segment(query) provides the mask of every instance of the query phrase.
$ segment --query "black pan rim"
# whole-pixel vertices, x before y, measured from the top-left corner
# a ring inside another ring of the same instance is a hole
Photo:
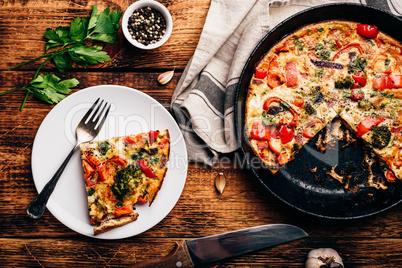
[[[251,167],[250,159],[248,158],[247,153],[242,145],[242,141],[241,137],[242,133],[242,129],[238,122],[239,114],[239,100],[241,85],[248,67],[249,67],[250,63],[255,56],[257,51],[268,38],[276,31],[296,18],[305,14],[322,9],[339,8],[337,7],[346,8],[351,7],[360,8],[368,10],[373,10],[385,16],[390,16],[394,19],[398,20],[402,26],[402,20],[396,16],[386,11],[380,10],[380,9],[363,5],[354,3],[333,3],[331,4],[326,4],[313,7],[307,9],[299,12],[293,15],[281,22],[272,29],[264,36],[251,53],[245,64],[239,79],[236,89],[234,113],[235,119],[235,129],[237,137],[237,141],[240,146],[241,152],[252,172],[254,176],[260,184],[274,196],[284,203],[292,208],[305,214],[319,218],[334,220],[349,220],[366,218],[386,211],[396,206],[402,202],[402,199],[382,209],[369,213],[351,216],[332,216],[324,215],[303,209],[285,200],[267,186],[257,173],[254,168]],[[324,21],[322,20],[318,20],[315,22]],[[344,19],[340,17],[339,19]],[[303,25],[298,26],[302,27]]]

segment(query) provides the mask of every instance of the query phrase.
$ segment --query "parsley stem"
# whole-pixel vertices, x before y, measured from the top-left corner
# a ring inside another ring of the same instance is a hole
[[[11,92],[21,89],[25,88],[23,87],[18,87],[11,89],[4,92],[0,93],[0,96],[4,95]]]
[[[28,90],[21,105],[20,110],[21,111],[22,111],[27,99],[29,95],[29,91]]]
[[[49,56],[53,54],[55,52],[48,52],[50,53],[46,53],[38,57],[22,63],[16,66],[9,69],[10,71],[13,70],[14,70],[22,66],[35,61],[41,59],[41,58]]]

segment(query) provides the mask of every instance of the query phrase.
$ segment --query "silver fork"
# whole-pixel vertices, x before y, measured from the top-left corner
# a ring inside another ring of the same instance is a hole
[[[100,98],[98,98],[89,110],[84,116],[81,120],[77,127],[76,132],[76,137],[77,141],[74,147],[52,178],[45,186],[37,197],[28,205],[27,210],[27,214],[32,218],[36,219],[42,216],[45,210],[45,207],[49,198],[53,191],[61,175],[72,156],[82,143],[92,141],[98,134],[103,125],[108,114],[110,109],[110,104],[106,110],[107,102],[103,105],[104,99],[99,103]],[[103,106],[102,110],[101,110],[102,104]],[[97,109],[94,111],[95,107]],[[104,114],[105,108],[106,112]]]

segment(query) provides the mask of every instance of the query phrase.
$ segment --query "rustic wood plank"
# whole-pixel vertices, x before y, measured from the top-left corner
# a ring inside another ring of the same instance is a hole
[[[35,266],[46,267],[77,266],[82,267],[120,267],[147,260],[151,258],[167,255],[174,247],[177,239],[140,239],[136,238],[116,241],[99,241],[90,239],[86,240],[56,239],[0,239],[2,265],[9,267]],[[210,264],[204,267],[302,267],[310,250],[321,247],[331,247],[337,250],[343,259],[346,267],[399,267],[402,260],[402,254],[384,254],[384,252],[391,253],[402,246],[402,239],[325,239],[305,238],[262,250]]]
[[[2,19],[0,26],[0,57],[9,59],[0,63],[0,70],[6,70],[23,62],[40,56],[44,51],[46,40],[43,35],[47,28],[55,28],[59,26],[68,26],[76,16],[89,16],[93,5],[97,3],[99,12],[108,6],[113,10],[123,11],[132,3],[127,1],[77,1],[41,1],[30,1],[16,2],[12,4],[3,2],[0,6],[0,15]],[[160,48],[148,51],[138,50],[120,36],[121,40],[115,45],[119,47],[113,54],[118,54],[112,62],[106,65],[111,68],[131,68],[135,69],[148,68],[170,69],[174,68],[183,69],[194,52],[207,14],[210,0],[202,0],[195,2],[190,0],[172,1],[160,1],[166,6],[172,15],[174,26],[170,39]],[[33,63],[21,68],[23,70],[36,69],[40,63]],[[43,70],[53,69],[53,65],[48,63]]]

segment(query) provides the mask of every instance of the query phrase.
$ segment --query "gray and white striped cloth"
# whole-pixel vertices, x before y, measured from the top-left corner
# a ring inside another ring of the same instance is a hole
[[[240,147],[237,143],[234,122],[234,105],[236,88],[242,69],[252,51],[265,34],[281,21],[298,12],[317,5],[342,2],[355,3],[376,7],[402,17],[402,0],[348,0],[344,1],[330,0],[212,0],[201,36],[195,52],[184,71],[172,97],[171,108],[185,139],[190,161],[201,162],[211,166],[218,160],[220,155],[233,152]]]

